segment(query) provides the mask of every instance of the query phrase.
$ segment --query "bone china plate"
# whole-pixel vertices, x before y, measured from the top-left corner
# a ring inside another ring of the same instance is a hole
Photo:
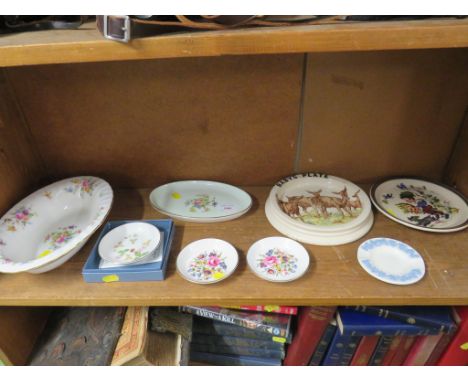
[[[191,282],[199,284],[212,284],[223,280],[230,276],[236,270],[238,263],[238,254],[235,248],[227,242],[219,239],[208,238],[193,242],[187,245],[179,254],[176,262],[177,270],[182,277]]]
[[[277,282],[287,282],[295,280],[303,276],[309,267],[309,256],[306,249],[299,243],[291,239],[283,237],[268,237],[255,242],[249,249],[247,255],[247,263],[252,272],[259,277],[268,281]]]
[[[124,265],[141,262],[146,258],[153,254],[160,244],[161,234],[157,227],[147,223],[141,222],[133,222],[118,226],[107,233],[100,242],[98,247],[98,251],[101,258],[109,262]]]
[[[412,284],[417,282],[425,275],[425,265],[423,259],[417,251],[405,243],[393,239],[385,238],[375,238],[366,241],[359,246],[357,255],[359,263],[367,273],[380,280],[391,284],[404,285]]]
[[[89,176],[84,176],[62,180],[47,186],[33,193],[18,203],[5,214],[0,220],[0,272],[9,273],[23,272],[40,273],[48,271],[62,264],[77,252],[104,221],[112,205],[113,193],[109,184],[104,180]]]
[[[158,211],[176,219],[195,222],[220,222],[234,219],[244,214],[250,209],[252,202],[251,197],[244,191],[234,186],[218,182],[193,180],[191,181],[179,181],[163,185],[153,190],[150,195],[150,201],[153,207]]]
[[[391,178],[374,185],[371,190],[371,200],[378,210],[389,218],[399,223],[412,228],[425,231],[438,233],[459,231],[465,229],[468,225],[468,206],[467,201],[460,193],[443,185],[416,178]]]

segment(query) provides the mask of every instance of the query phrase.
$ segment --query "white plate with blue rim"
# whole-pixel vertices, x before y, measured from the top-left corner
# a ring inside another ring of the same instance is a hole
[[[357,256],[359,263],[367,273],[380,280],[391,284],[402,285],[407,285],[415,283],[422,279],[425,273],[425,264],[420,254],[413,248],[405,243],[389,238],[374,238],[364,242],[359,246]]]
[[[216,223],[235,219],[246,213],[250,208],[252,204],[252,200],[249,194],[241,189],[231,185],[219,182],[198,180],[190,180],[188,181],[179,181],[166,184],[156,188],[150,193],[150,201],[152,206],[158,211],[173,218],[185,221],[205,223],[216,222]]]

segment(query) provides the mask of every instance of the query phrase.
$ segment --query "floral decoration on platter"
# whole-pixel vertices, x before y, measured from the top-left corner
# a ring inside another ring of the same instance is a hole
[[[391,200],[397,208],[403,212],[408,220],[416,225],[424,227],[432,227],[442,222],[449,220],[452,215],[460,211],[456,208],[452,207],[448,201],[442,200],[433,192],[428,190],[426,186],[418,186],[408,185],[401,183],[397,185],[398,191],[398,195],[394,197],[393,193],[389,193],[382,195],[381,203],[388,205]],[[390,214],[392,211],[387,209]]]
[[[257,262],[257,267],[264,273],[270,276],[276,277],[287,276],[296,272],[298,267],[298,259],[293,255],[289,254],[282,250],[277,248],[272,248],[267,253],[259,255],[256,260]]]
[[[359,190],[349,197],[347,187],[345,187],[338,192],[332,192],[333,196],[323,195],[322,190],[306,190],[303,195],[289,196],[284,196],[280,199],[277,195],[277,201],[279,206],[283,212],[292,218],[309,224],[321,226],[328,226],[347,223],[353,220],[360,215],[363,209],[362,203],[359,197]]]
[[[86,194],[90,196],[92,196],[96,181],[89,178],[76,178],[71,180],[71,184],[65,187],[64,191],[71,193],[75,193],[79,191],[80,195],[82,196]]]
[[[185,201],[185,205],[188,207],[190,212],[209,212],[212,207],[216,207],[218,204],[215,197],[210,197],[209,195],[205,194],[198,194],[195,198]]]
[[[82,232],[76,225],[69,225],[71,226],[61,227],[56,230],[50,233],[46,236],[44,240],[48,245],[48,250],[53,251],[58,249],[65,245]]]
[[[151,243],[150,239],[142,241],[140,237],[137,233],[134,233],[123,237],[123,239],[116,243],[113,247],[113,254],[116,258],[117,262],[125,263],[130,262],[136,261],[145,257],[149,254],[148,248]]]
[[[198,281],[212,281],[219,280],[225,277],[227,268],[226,257],[223,257],[221,253],[214,250],[202,253],[193,258],[190,262],[187,271],[189,275]]]
[[[6,230],[11,232],[15,232],[19,227],[25,227],[29,224],[31,224],[31,219],[37,215],[37,213],[33,212],[30,207],[21,206],[11,213],[2,221],[2,225],[6,226]]]

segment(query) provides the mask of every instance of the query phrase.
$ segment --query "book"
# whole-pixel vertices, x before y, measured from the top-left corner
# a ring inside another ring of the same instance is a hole
[[[192,339],[191,343],[198,344],[211,344],[221,346],[246,347],[250,347],[259,349],[263,349],[280,350],[284,352],[286,346],[282,343],[274,342],[270,340],[251,338],[230,336],[193,333]]]
[[[284,365],[289,366],[303,366],[308,364],[324,332],[331,320],[336,310],[336,307],[302,307],[299,312],[297,329],[294,337],[288,349]]]
[[[270,305],[243,305],[239,306],[222,306],[223,308],[227,308],[241,310],[254,311],[261,312],[276,313],[292,315],[297,315],[298,311],[297,307],[286,306]]]
[[[252,356],[260,357],[265,358],[284,359],[285,353],[285,349],[266,349],[243,346],[224,345],[203,343],[205,344],[195,343],[192,342],[190,346],[193,351],[210,353],[225,354],[233,355]]]
[[[381,363],[382,366],[390,366],[397,353],[398,352],[399,352],[402,345],[406,337],[401,335],[397,336],[394,336],[386,353]]]
[[[264,358],[260,357],[246,356],[219,354],[199,352],[191,350],[190,353],[190,360],[195,362],[199,362],[205,364],[215,365],[222,366],[281,366],[281,360],[277,359]]]
[[[357,336],[345,335],[341,333],[337,330],[326,354],[321,365],[326,366],[348,366],[350,362],[361,339],[361,336]]]
[[[424,366],[443,335],[443,333],[436,335],[420,336],[416,338],[414,344],[409,353],[407,357],[403,363],[404,366]]]
[[[390,366],[401,366],[409,353],[413,345],[415,340],[418,337],[412,336],[403,336],[403,338],[397,351],[393,358],[390,362]]]
[[[44,330],[34,348],[29,364],[35,366],[105,366],[110,364],[119,338],[126,310],[124,307],[72,307],[57,309],[51,313]]]
[[[359,335],[363,336],[368,335],[393,336],[402,335],[421,335],[440,334],[440,327],[431,328],[407,323],[403,321],[391,318],[387,318],[376,315],[369,314],[354,310],[343,308],[339,308],[337,312],[337,321],[339,329],[343,334],[354,335]]]
[[[213,335],[228,336],[244,338],[249,338],[270,341],[276,343],[290,343],[292,338],[292,333],[290,332],[286,338],[274,336],[268,333],[256,331],[244,328],[244,327],[196,316],[194,316],[193,325],[193,334],[197,333],[202,334]]]
[[[364,366],[368,364],[374,352],[378,342],[380,338],[379,336],[363,336],[350,363],[350,366]]]
[[[353,307],[346,307],[346,308],[378,316],[384,318],[389,318],[401,321],[407,324],[434,329],[436,330],[430,333],[448,333],[452,332],[456,329],[456,325],[452,319],[451,308],[446,306],[364,306],[357,306]]]
[[[286,339],[290,332],[291,316],[287,315],[268,313],[255,313],[217,307],[182,306],[181,310],[188,313],[203,317],[244,327],[248,329],[266,333],[269,333],[270,335]]]
[[[381,366],[383,362],[384,358],[387,353],[387,352],[390,347],[394,337],[392,336],[381,336],[376,346],[375,350],[370,359],[368,365],[371,366]]]
[[[111,363],[112,366],[119,366],[129,364],[135,359],[144,355],[145,347],[147,343],[148,307],[128,307],[125,316],[119,340],[116,346]]]
[[[454,316],[455,320],[458,324],[458,329],[452,340],[437,363],[440,366],[466,366],[468,363],[468,306],[454,307]]]
[[[440,340],[437,344],[430,356],[425,365],[428,366],[435,366],[450,343],[455,335],[456,332],[455,332],[448,334],[444,334]]]
[[[336,320],[332,319],[325,330],[319,342],[316,347],[314,352],[308,364],[310,366],[318,366],[321,364],[324,357],[334,336],[337,329]]]

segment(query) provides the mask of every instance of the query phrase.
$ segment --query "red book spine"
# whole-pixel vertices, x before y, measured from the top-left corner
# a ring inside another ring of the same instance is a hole
[[[397,353],[401,348],[404,342],[405,337],[403,336],[395,336],[393,339],[391,344],[383,360],[381,365],[383,366],[387,366],[391,365],[392,362]]]
[[[455,312],[458,317],[457,321],[459,325],[458,329],[451,342],[437,364],[440,366],[464,366],[468,365],[468,306],[463,307],[456,307]]]
[[[405,360],[412,348],[417,337],[413,336],[405,336],[402,341],[400,347],[397,351],[395,355],[390,363],[390,366],[401,366]]]
[[[403,363],[403,366],[424,366],[433,351],[442,337],[443,333],[429,336],[421,336],[417,337],[411,350]]]
[[[284,366],[306,366],[308,363],[318,344],[325,329],[333,317],[336,307],[302,307],[299,312],[297,330],[289,347],[284,362]]]
[[[367,365],[375,349],[377,344],[380,337],[378,336],[363,336],[359,344],[351,361],[350,366],[363,366]]]
[[[428,366],[436,366],[441,356],[448,346],[452,340],[455,334],[455,332],[448,334],[444,334],[440,341],[438,343],[433,351],[430,356],[425,365]]]
[[[298,311],[297,307],[284,306],[270,305],[266,305],[248,306],[242,305],[244,306],[231,306],[228,308],[243,310],[255,311],[277,313],[291,315],[296,315]]]

